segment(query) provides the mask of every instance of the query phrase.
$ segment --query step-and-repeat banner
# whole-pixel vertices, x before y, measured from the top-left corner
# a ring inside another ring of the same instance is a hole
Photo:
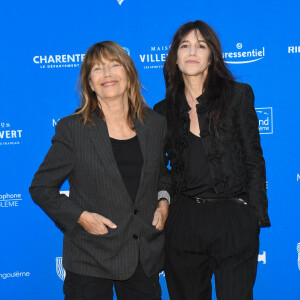
[[[144,88],[143,95],[150,106],[163,99],[165,91],[162,68],[168,52],[173,34],[179,26],[188,21],[202,19],[211,25],[219,35],[223,46],[223,57],[239,81],[250,83],[256,96],[256,107],[263,150],[266,161],[269,208],[272,227],[261,231],[260,252],[258,258],[258,273],[253,296],[258,300],[300,300],[300,203],[299,199],[300,179],[299,147],[300,143],[299,123],[300,107],[300,2],[291,0],[213,1],[185,0],[161,1],[123,0],[81,1],[77,0],[53,1],[17,1],[3,1],[0,5],[0,26],[1,32],[0,63],[1,69],[0,150],[1,166],[0,201],[0,298],[10,300],[23,299],[38,300],[63,299],[62,287],[64,278],[64,270],[62,266],[62,233],[31,199],[28,190],[32,178],[50,146],[55,126],[60,118],[72,113],[78,106],[79,100],[76,91],[76,83],[84,54],[90,45],[103,40],[114,40],[124,47],[136,64]],[[164,272],[160,276],[164,300],[169,299],[165,283]],[[68,192],[68,185],[64,184],[61,191]]]

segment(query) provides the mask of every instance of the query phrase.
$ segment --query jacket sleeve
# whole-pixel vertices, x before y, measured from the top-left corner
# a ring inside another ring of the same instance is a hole
[[[170,171],[167,166],[168,166],[168,158],[166,152],[167,152],[166,147],[167,149],[167,125],[165,119],[164,120],[163,119],[164,127],[163,148],[163,152],[161,156],[160,173],[158,200],[163,198],[168,200],[169,204],[171,203],[171,197],[170,199],[171,192],[172,180],[171,176]]]
[[[72,143],[71,136],[67,123],[60,120],[57,124],[55,129],[56,133],[52,140],[52,144],[43,162],[35,174],[29,189],[31,196],[35,203],[39,205],[44,211],[54,222],[57,227],[63,232],[68,235],[70,235],[76,224],[83,210],[81,207],[65,195],[59,193],[59,190],[62,184],[73,171],[75,161],[74,148]]]
[[[160,191],[167,191],[170,198],[164,197],[168,199],[169,204],[172,203],[171,195],[173,194],[172,192],[172,188],[173,182],[172,177],[168,168],[169,161],[168,152],[168,134],[167,123],[164,112],[163,105],[163,101],[154,105],[153,110],[158,113],[164,117],[164,137],[163,152],[161,164],[161,173],[162,183],[160,186]],[[163,194],[164,193],[159,193],[159,197],[163,198]]]
[[[258,217],[260,226],[270,226],[270,221],[268,215],[268,202],[266,192],[266,176],[265,163],[260,142],[259,127],[258,118],[254,106],[254,95],[252,89],[249,85],[245,85],[242,93],[240,107],[240,130],[242,146],[244,151],[245,161],[247,190],[249,198],[249,204],[253,206]]]

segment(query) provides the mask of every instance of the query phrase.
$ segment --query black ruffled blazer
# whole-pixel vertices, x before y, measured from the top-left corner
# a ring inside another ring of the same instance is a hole
[[[209,164],[213,182],[213,186],[216,193],[226,193],[226,191],[240,191],[246,194],[248,204],[254,208],[259,221],[260,226],[270,226],[270,221],[268,215],[268,202],[266,192],[266,178],[265,163],[260,143],[260,138],[258,126],[258,120],[254,106],[254,95],[252,89],[249,85],[236,82],[233,87],[233,97],[229,105],[225,122],[226,130],[225,138],[221,139],[215,134],[214,130],[210,130],[207,114],[207,99],[204,94],[198,98],[199,103],[197,110],[202,141]],[[184,178],[184,173],[187,159],[188,135],[190,125],[190,121],[188,113],[190,109],[183,91],[182,92],[180,111],[180,119],[178,127],[178,135],[175,144],[175,149],[165,149],[169,156],[173,181],[172,202],[175,203],[180,193]],[[167,111],[167,100],[163,100],[154,106],[154,110],[165,116]]]

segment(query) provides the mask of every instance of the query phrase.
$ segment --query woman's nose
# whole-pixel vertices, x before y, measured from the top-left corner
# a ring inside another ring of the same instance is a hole
[[[103,71],[104,71],[104,76],[107,77],[111,76],[111,68],[109,67],[105,67]]]
[[[190,49],[189,53],[190,51],[190,55],[195,55],[196,50],[195,46],[191,45],[193,46],[190,46],[189,51]]]

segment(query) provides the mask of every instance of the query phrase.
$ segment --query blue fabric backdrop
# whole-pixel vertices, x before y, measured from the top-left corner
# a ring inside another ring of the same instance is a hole
[[[1,81],[0,140],[1,174],[0,189],[0,291],[1,299],[28,299],[32,300],[63,299],[62,287],[63,271],[61,267],[62,245],[62,234],[45,214],[32,202],[28,190],[31,180],[49,147],[58,119],[73,112],[79,106],[75,88],[82,56],[90,45],[96,42],[109,39],[117,42],[127,49],[136,64],[145,90],[143,94],[151,107],[165,96],[162,66],[168,51],[173,33],[182,24],[190,20],[201,19],[212,25],[219,35],[223,46],[224,57],[238,80],[251,84],[256,96],[256,107],[260,122],[260,131],[267,169],[269,208],[272,225],[271,229],[262,229],[257,280],[254,291],[255,300],[295,300],[300,299],[300,264],[299,199],[300,177],[299,151],[300,139],[299,129],[300,25],[299,14],[300,2],[295,0],[251,1],[197,1],[189,0],[157,1],[118,0],[102,1],[57,1],[18,1],[0,2],[1,47],[0,52]],[[163,273],[161,279],[163,289],[163,299],[169,299],[166,288]],[[69,190],[65,184],[61,190]]]

